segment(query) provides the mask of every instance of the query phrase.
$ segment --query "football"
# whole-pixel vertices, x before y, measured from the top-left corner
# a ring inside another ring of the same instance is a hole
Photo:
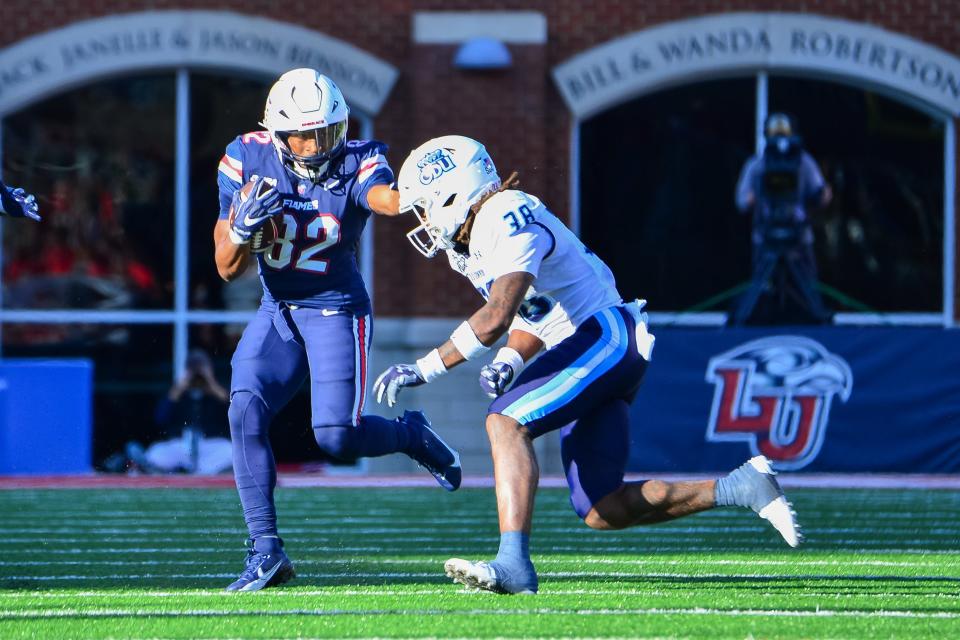
[[[268,251],[271,247],[276,239],[278,234],[278,227],[277,225],[282,214],[278,214],[271,218],[255,232],[251,236],[249,245],[251,253],[262,253]],[[241,201],[245,201],[249,196],[254,183],[250,180],[241,189]],[[274,186],[265,181],[260,186],[261,192]],[[236,213],[233,207],[231,206],[229,217],[230,222],[232,222]]]

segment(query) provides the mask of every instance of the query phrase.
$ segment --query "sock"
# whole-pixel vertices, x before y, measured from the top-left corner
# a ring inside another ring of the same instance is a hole
[[[276,483],[276,469],[269,438],[269,427],[272,416],[260,399],[248,391],[234,392],[228,413],[230,423],[235,480],[250,538],[256,540],[265,536],[277,536],[276,513],[273,494]]]
[[[718,479],[715,486],[715,505],[720,506],[739,506],[750,507],[754,499],[754,491],[753,486],[746,474],[756,472],[753,468],[745,464],[723,477]]]
[[[729,475],[718,479],[715,484],[715,502],[716,506],[735,506],[736,504],[734,497],[733,481]]]
[[[507,566],[523,563],[530,562],[529,553],[529,535],[521,531],[510,531],[501,533],[500,545],[495,561]]]
[[[496,575],[498,584],[501,588],[510,593],[531,592],[536,593],[538,589],[538,577],[529,556],[529,535],[520,531],[502,532],[499,550],[496,559],[490,563]]]
[[[360,457],[375,457],[400,452],[405,452],[409,445],[410,436],[408,428],[397,419],[389,419],[374,415],[363,415],[358,427],[361,431],[360,436]]]
[[[266,536],[261,536],[254,541],[254,548],[257,552],[265,554],[272,554],[282,550],[283,546],[282,541],[278,536],[268,535]]]

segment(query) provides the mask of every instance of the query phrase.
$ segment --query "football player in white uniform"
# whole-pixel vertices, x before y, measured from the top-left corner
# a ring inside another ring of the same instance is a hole
[[[509,188],[514,176],[502,183],[483,145],[463,136],[443,136],[419,146],[405,161],[398,181],[401,211],[413,211],[422,223],[407,236],[427,258],[444,251],[454,269],[469,278],[487,303],[454,331],[448,340],[413,364],[394,364],[374,383],[378,400],[393,404],[400,389],[427,383],[464,361],[481,357],[508,330],[508,343],[481,372],[480,386],[494,398],[485,421],[493,456],[501,541],[496,559],[490,563],[451,559],[444,564],[447,575],[466,586],[502,593],[537,593],[538,579],[527,548],[539,471],[531,440],[547,432],[561,428],[562,457],[574,510],[593,529],[616,529],[665,521],[719,506],[734,505],[750,507],[777,529],[791,547],[801,540],[795,517],[765,457],[756,457],[717,481],[667,482],[656,480],[626,483],[623,479],[629,448],[628,409],[644,375],[654,345],[640,301],[624,304],[609,269],[534,196]],[[526,365],[544,346],[545,353]]]

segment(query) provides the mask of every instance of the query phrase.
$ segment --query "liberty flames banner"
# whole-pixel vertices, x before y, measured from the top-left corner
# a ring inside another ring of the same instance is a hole
[[[898,328],[807,327],[741,329],[653,329],[657,339],[652,363],[631,412],[631,471],[707,472],[728,470],[759,453],[771,459],[777,469],[789,471],[956,473],[960,469],[960,333],[938,329]]]

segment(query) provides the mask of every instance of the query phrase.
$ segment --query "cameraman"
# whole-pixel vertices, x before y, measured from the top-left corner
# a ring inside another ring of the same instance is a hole
[[[762,293],[772,288],[779,296],[780,306],[783,310],[787,292],[791,292],[805,311],[805,317],[789,318],[795,322],[830,323],[832,315],[824,306],[817,287],[817,272],[813,248],[813,233],[807,213],[807,208],[823,208],[832,200],[832,191],[825,182],[815,161],[803,148],[802,141],[795,133],[792,120],[782,112],[769,115],[765,127],[765,147],[762,154],[752,156],[742,170],[737,187],[736,204],[741,213],[753,212],[752,246],[752,276],[750,286],[741,297],[730,319],[731,325],[744,325],[751,316]]]
[[[232,451],[226,419],[229,394],[214,376],[212,363],[207,353],[195,348],[187,356],[185,373],[158,404],[155,416],[156,422],[170,434],[181,432],[180,437],[154,443],[144,450],[139,443],[132,442],[127,445],[127,457],[140,469],[147,472],[178,472],[212,474],[228,471],[232,466]]]

